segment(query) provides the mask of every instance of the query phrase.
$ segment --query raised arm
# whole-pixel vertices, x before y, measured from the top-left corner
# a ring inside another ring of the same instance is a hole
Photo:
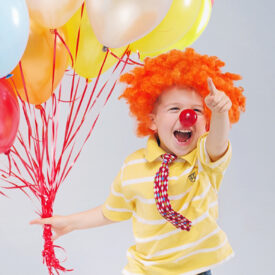
[[[222,91],[217,90],[211,78],[208,78],[208,84],[210,92],[208,96],[204,99],[207,106],[212,112],[210,124],[210,128],[209,133],[206,140],[206,149],[211,161],[215,161],[224,155],[227,149],[228,145],[228,137],[230,128],[230,124],[228,112],[232,105],[231,101],[227,95]]]
[[[46,224],[50,224],[55,233],[53,240],[57,239],[59,237],[75,230],[91,228],[110,224],[114,222],[105,217],[102,212],[102,206],[98,206],[98,207],[79,213],[66,216],[54,216],[50,218],[38,219],[31,221],[30,224],[38,224],[42,225]]]

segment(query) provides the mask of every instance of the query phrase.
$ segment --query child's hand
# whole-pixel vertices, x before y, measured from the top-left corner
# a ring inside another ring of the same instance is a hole
[[[217,90],[211,78],[208,78],[207,81],[208,81],[208,85],[210,92],[205,98],[205,102],[207,106],[212,112],[213,113],[224,113],[229,111],[232,105],[232,103],[228,96],[222,91]]]
[[[51,225],[53,230],[54,230],[55,234],[52,238],[52,240],[55,240],[61,236],[66,234],[74,230],[74,229],[71,225],[70,218],[67,216],[53,216],[53,217],[41,219],[36,219],[31,221],[30,224],[36,224],[43,225],[47,224]]]

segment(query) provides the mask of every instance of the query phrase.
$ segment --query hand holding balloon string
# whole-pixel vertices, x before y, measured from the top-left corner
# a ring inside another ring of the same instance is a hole
[[[36,224],[40,225],[51,226],[55,234],[52,238],[52,240],[55,240],[61,236],[76,230],[91,228],[110,224],[114,222],[105,217],[102,212],[102,206],[98,206],[98,207],[82,212],[71,215],[65,216],[55,215],[49,218],[37,219],[31,221],[30,224]]]

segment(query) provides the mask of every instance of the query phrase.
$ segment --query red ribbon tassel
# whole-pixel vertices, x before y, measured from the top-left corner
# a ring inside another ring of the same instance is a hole
[[[55,247],[53,243],[52,236],[52,230],[51,225],[44,225],[43,233],[44,243],[44,248],[42,252],[43,259],[43,263],[46,264],[47,267],[50,275],[54,275],[54,271],[58,274],[60,273],[57,271],[72,271],[72,269],[69,270],[60,265],[60,261],[56,258],[54,249]],[[42,218],[47,218],[52,216],[53,211],[52,207],[53,201],[47,195],[41,198],[42,208],[43,213],[42,214]]]

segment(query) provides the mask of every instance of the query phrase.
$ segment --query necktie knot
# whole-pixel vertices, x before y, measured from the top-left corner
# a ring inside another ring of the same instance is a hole
[[[166,154],[161,155],[161,157],[164,163],[169,164],[174,161],[177,157],[175,155],[167,153],[164,153]]]

